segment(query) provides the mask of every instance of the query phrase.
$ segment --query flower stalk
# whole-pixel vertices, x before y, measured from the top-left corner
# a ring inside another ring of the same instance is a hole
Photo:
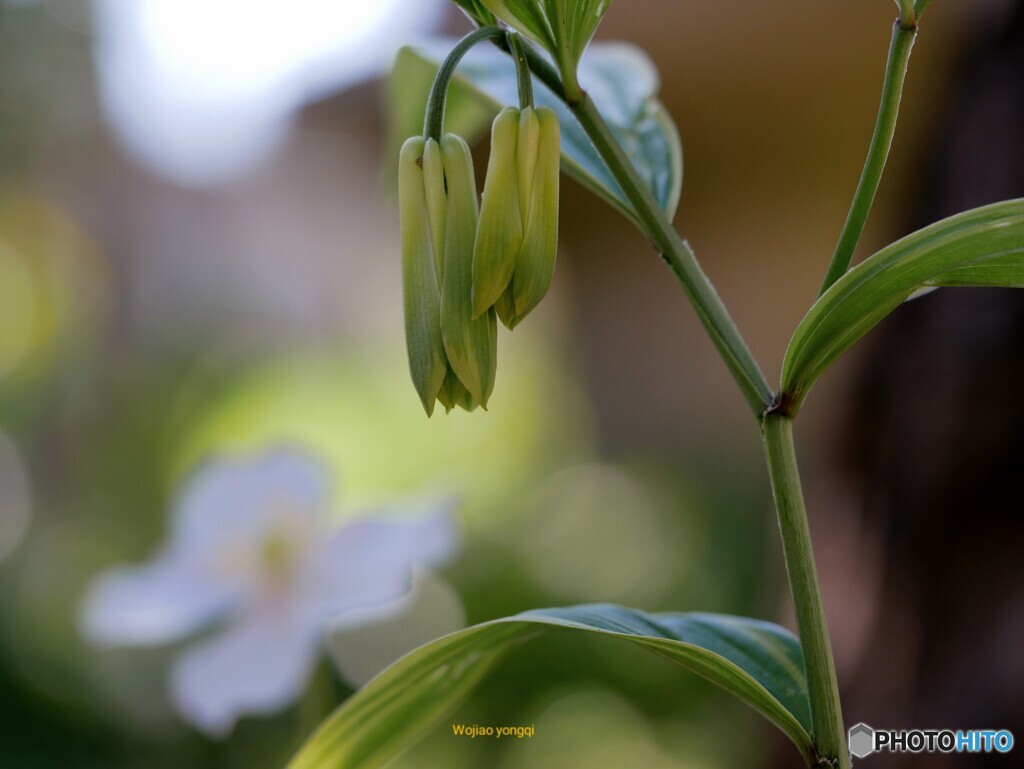
[[[519,105],[521,110],[534,107],[534,94],[532,80],[532,74],[530,70],[525,48],[522,41],[517,33],[510,31],[507,36],[508,45],[516,66]]]
[[[445,109],[449,86],[456,69],[465,54],[480,42],[490,39],[494,40],[499,39],[504,40],[507,31],[499,27],[490,26],[479,28],[468,34],[456,44],[439,69],[429,95],[424,124],[424,136],[439,141],[443,132]]]

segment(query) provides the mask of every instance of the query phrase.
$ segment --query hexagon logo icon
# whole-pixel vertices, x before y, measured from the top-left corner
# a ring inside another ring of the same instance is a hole
[[[874,729],[863,723],[859,723],[849,729],[848,736],[849,748],[853,756],[859,759],[868,756],[874,752]]]

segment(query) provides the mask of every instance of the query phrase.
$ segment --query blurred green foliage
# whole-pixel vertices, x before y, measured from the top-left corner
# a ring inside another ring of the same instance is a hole
[[[636,603],[652,610],[684,607],[764,612],[764,525],[757,483],[737,483],[735,469],[713,457],[688,458],[689,475],[679,476],[677,457],[653,456],[597,461],[586,409],[571,377],[533,342],[517,353],[509,403],[472,419],[427,420],[409,393],[400,358],[334,351],[272,359],[236,369],[232,361],[209,356],[178,361],[110,353],[84,392],[50,401],[45,418],[22,436],[38,493],[32,535],[0,569],[0,695],[18,717],[0,722],[0,764],[30,767],[277,766],[346,691],[325,664],[302,703],[279,717],[242,723],[228,742],[214,745],[176,723],[163,688],[171,650],[99,651],[87,648],[77,636],[75,616],[86,580],[107,564],[144,559],[161,538],[176,484],[192,465],[214,451],[244,452],[274,441],[297,442],[325,455],[338,473],[345,512],[427,488],[464,492],[465,555],[446,574],[464,599],[470,623],[537,606],[601,599]],[[536,743],[471,743],[440,734],[410,754],[408,766],[521,766],[545,751],[542,733],[564,729],[557,719],[624,719],[620,728],[604,730],[625,745],[641,739],[652,756],[709,754],[707,766],[725,766],[749,748],[731,741],[675,753],[664,737],[694,718],[711,723],[735,709],[699,680],[662,663],[599,642],[554,639],[517,652],[457,715],[468,723],[539,722]],[[630,664],[609,664],[625,653]]]

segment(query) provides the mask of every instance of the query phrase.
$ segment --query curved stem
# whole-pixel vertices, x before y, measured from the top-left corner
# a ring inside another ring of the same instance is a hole
[[[905,28],[898,19],[893,30],[878,116],[865,163],[852,204],[820,290],[819,296],[844,275],[849,267],[875,197],[889,153],[895,131],[907,68],[916,33],[916,26]]]
[[[456,68],[463,57],[474,46],[484,40],[496,38],[505,38],[506,31],[498,27],[480,27],[467,35],[459,41],[439,68],[430,92],[425,115],[424,136],[439,141],[443,130],[445,110],[448,89]]]
[[[818,579],[807,516],[799,475],[792,431],[792,419],[777,415],[767,415],[762,423],[764,443],[788,576],[794,604],[808,687],[811,710],[812,736],[817,752],[814,758],[820,766],[830,766],[836,769],[850,769],[850,757],[846,744],[834,661]]]
[[[520,35],[519,41],[523,50],[527,64],[535,76],[559,99],[571,106],[571,101],[563,85],[559,72],[541,55],[530,45],[524,43]],[[492,42],[501,50],[514,56],[507,38],[492,38]]]
[[[755,415],[760,416],[772,401],[773,393],[751,352],[711,282],[703,272],[690,245],[680,237],[625,154],[589,96],[585,92],[579,101],[568,105],[631,203],[645,232],[683,286],[701,321],[728,367]]]

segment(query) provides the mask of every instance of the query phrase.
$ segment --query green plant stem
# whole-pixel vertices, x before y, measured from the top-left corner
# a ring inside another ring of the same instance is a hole
[[[569,106],[634,208],[645,232],[683,286],[701,321],[732,374],[755,415],[760,416],[772,401],[773,393],[757,363],[711,282],[703,272],[689,244],[682,240],[625,154],[589,96],[584,93],[579,101]]]
[[[507,36],[507,42],[516,66],[519,103],[521,110],[534,107],[534,95],[532,83],[532,75],[526,55],[526,51],[518,33],[510,31]]]
[[[837,769],[850,769],[850,758],[846,744],[835,667],[817,574],[806,510],[799,475],[792,430],[792,419],[779,415],[767,415],[762,422],[764,443],[788,576],[794,604],[808,685],[812,726],[811,733],[817,752],[811,759],[811,765],[831,766]]]
[[[914,0],[899,0],[900,14],[899,22],[901,27],[909,29],[916,27],[917,21],[915,4]]]
[[[874,131],[862,173],[844,226],[819,292],[819,296],[845,274],[849,267],[856,247],[861,237],[887,161],[895,131],[907,68],[917,31],[916,25],[905,28],[898,19],[894,25],[879,110]]]
[[[486,39],[505,39],[506,33],[503,28],[495,27],[481,27],[468,34],[457,43],[439,68],[430,92],[425,115],[424,136],[439,141],[442,136],[448,89],[451,80],[460,61],[471,48]]]

